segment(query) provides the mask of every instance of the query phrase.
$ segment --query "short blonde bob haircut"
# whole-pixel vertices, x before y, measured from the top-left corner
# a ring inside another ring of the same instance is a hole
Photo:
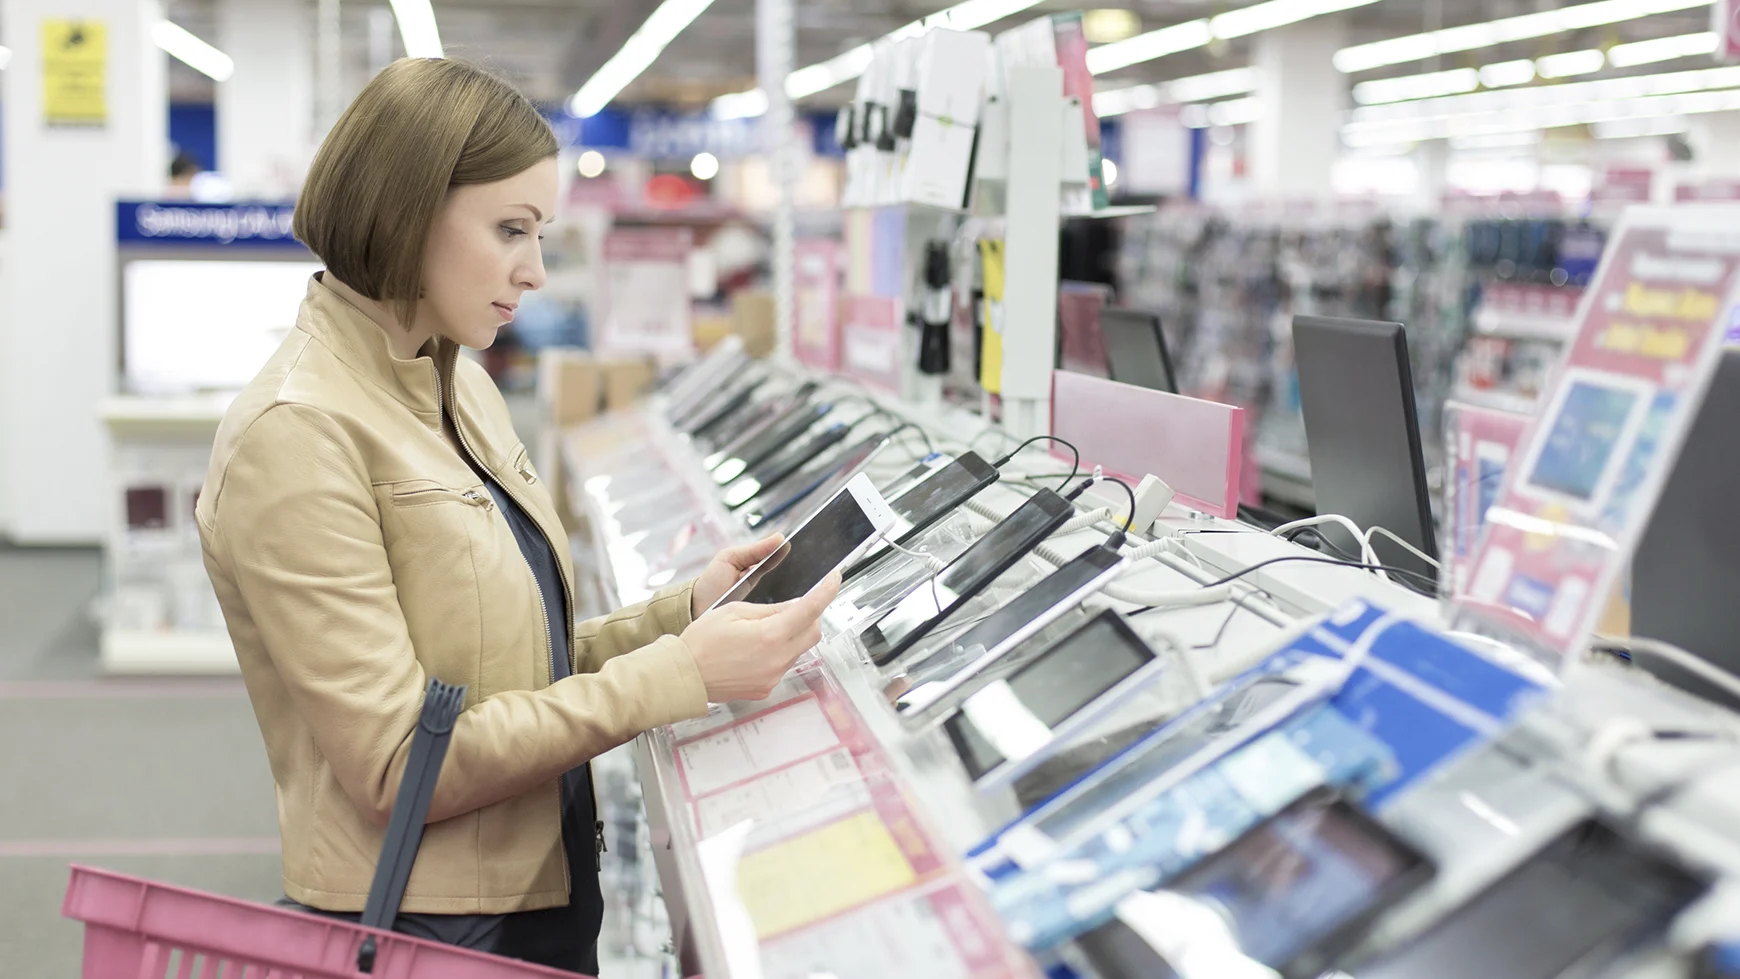
[[[422,283],[425,247],[431,225],[450,190],[456,186],[487,183],[512,177],[559,152],[555,134],[530,101],[506,82],[475,65],[454,59],[404,59],[391,63],[366,85],[330,131],[314,158],[294,212],[293,232],[336,278],[365,297],[393,305],[402,324],[412,324]]]

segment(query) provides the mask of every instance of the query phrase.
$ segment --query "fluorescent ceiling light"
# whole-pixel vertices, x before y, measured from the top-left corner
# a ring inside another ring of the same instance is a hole
[[[434,14],[429,0],[390,0],[392,10],[398,25],[407,56],[417,58],[442,58],[444,54]]]
[[[234,72],[234,62],[230,57],[188,31],[168,20],[160,20],[151,26],[152,39],[159,48],[196,70],[219,82],[226,81]]]
[[[1718,50],[1719,36],[1714,32],[1700,32],[1616,45],[1607,51],[1607,62],[1615,68],[1624,68],[1693,56],[1710,54]]]
[[[1598,72],[1605,66],[1605,56],[1601,50],[1591,49],[1544,56],[1535,60],[1535,70],[1540,77],[1547,79],[1554,79]]]
[[[1545,86],[1520,88],[1357,108],[1350,114],[1353,123],[1399,122],[1444,119],[1452,117],[1637,98],[1647,96],[1680,94],[1740,87],[1740,65],[1678,72],[1631,76]]]
[[[1653,118],[1615,120],[1596,122],[1591,128],[1592,135],[1599,139],[1615,139],[1670,135],[1687,132],[1689,122],[1682,116],[1665,116]]]
[[[1268,0],[1248,7],[1147,32],[1128,39],[1088,50],[1086,58],[1089,71],[1096,75],[1208,45],[1212,40],[1237,38],[1331,13],[1367,5],[1377,0]]]
[[[1481,85],[1481,72],[1473,67],[1363,82],[1354,85],[1351,94],[1355,102],[1362,105],[1405,101],[1473,92]]]
[[[1522,59],[1484,66],[1480,70],[1480,84],[1487,88],[1497,88],[1521,85],[1533,81],[1536,76],[1534,61],[1527,59]]]
[[[757,117],[767,112],[769,104],[767,94],[758,88],[747,91],[723,95],[716,98],[709,104],[709,112],[715,119],[728,120]]]
[[[1169,104],[1198,102],[1253,92],[1257,87],[1257,71],[1252,68],[1239,68],[1176,79],[1171,81],[1096,92],[1093,99],[1094,114],[1102,118],[1139,110],[1150,109]]]
[[[1717,112],[1740,111],[1740,87],[1722,90],[1595,100],[1569,105],[1548,104],[1500,111],[1475,112],[1438,118],[1350,123],[1343,127],[1342,140],[1349,147],[1397,143],[1411,143],[1440,138],[1453,139],[1583,125],[1591,126]]]
[[[664,0],[615,54],[584,83],[569,102],[570,114],[583,118],[595,115],[656,60],[665,48],[704,11],[714,0]]]
[[[1601,0],[1594,2],[1353,46],[1338,51],[1334,57],[1335,68],[1350,73],[1426,59],[1436,55],[1484,48],[1508,42],[1550,36],[1573,30],[1622,22],[1662,13],[1710,6],[1712,0]]]
[[[1134,11],[1123,8],[1100,8],[1085,11],[1082,16],[1083,35],[1090,44],[1101,44],[1123,40],[1137,33],[1141,27],[1140,17]]]

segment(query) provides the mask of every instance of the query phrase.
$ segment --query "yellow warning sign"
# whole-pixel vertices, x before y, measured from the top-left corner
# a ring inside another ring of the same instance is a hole
[[[101,126],[106,124],[106,28],[104,22],[91,20],[46,19],[42,23],[41,44],[44,121],[49,125]]]

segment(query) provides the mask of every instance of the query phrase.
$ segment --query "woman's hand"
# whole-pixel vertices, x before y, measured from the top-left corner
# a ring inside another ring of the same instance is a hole
[[[803,597],[773,606],[735,602],[707,612],[695,620],[681,635],[694,658],[711,704],[766,698],[798,657],[821,641],[820,616],[839,591],[842,577],[835,571]]]
[[[693,583],[691,617],[699,617],[717,601],[749,571],[781,545],[785,539],[780,535],[775,534],[755,542],[720,551]]]

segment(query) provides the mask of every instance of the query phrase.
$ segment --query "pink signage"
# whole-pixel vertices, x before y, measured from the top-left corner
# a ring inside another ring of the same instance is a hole
[[[840,371],[889,392],[899,392],[901,379],[900,367],[902,306],[899,300],[880,296],[847,296],[842,305],[840,336]]]
[[[840,258],[841,249],[838,243],[827,239],[801,239],[794,243],[794,353],[799,362],[829,373],[840,368],[839,308]]]

